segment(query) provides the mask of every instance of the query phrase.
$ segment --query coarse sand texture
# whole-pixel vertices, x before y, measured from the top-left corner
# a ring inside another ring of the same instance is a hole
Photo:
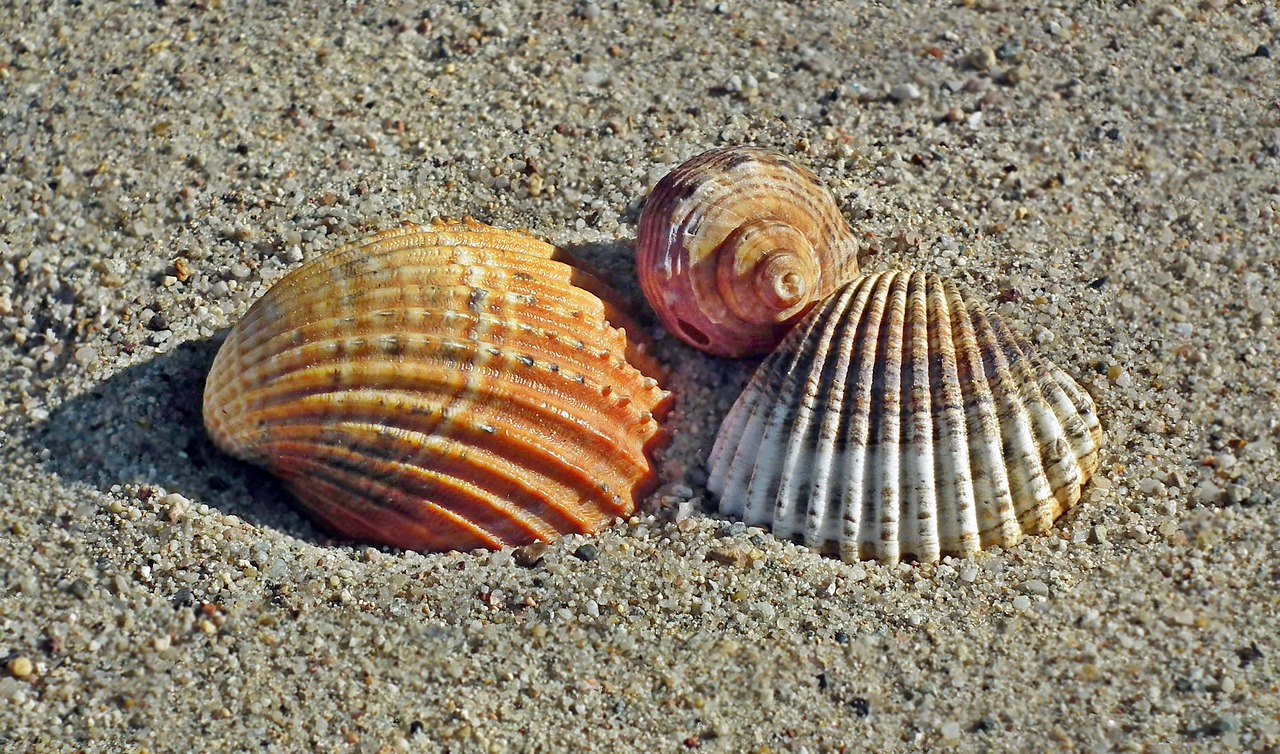
[[[387,3],[55,2],[6,7],[0,29],[0,751],[853,752],[1280,752],[1280,399],[1280,16],[1274,3],[1203,0],[1144,3],[935,0],[909,3],[635,0]],[[273,476],[216,450],[201,424],[203,381],[228,331],[275,282],[324,253],[402,224],[463,217],[541,238],[582,260],[635,311],[675,398],[654,489],[631,517],[539,547],[432,554],[351,545],[313,526]],[[667,331],[644,300],[635,247],[644,199],[665,174],[696,154],[729,144],[765,147],[813,172],[857,242],[861,272],[915,269],[962,285],[1093,400],[1106,440],[1080,499],[1045,535],[937,563],[842,561],[719,513],[707,466],[718,428],[762,360],[706,356]]]

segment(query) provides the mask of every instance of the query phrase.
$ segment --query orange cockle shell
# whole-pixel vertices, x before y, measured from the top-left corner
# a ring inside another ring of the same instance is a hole
[[[637,239],[637,268],[643,292],[666,329],[688,344],[719,357],[738,357],[768,352],[812,306],[858,275],[858,243],[831,194],[812,172],[781,154],[757,147],[735,146],[714,149],[689,159],[662,179],[652,191],[641,215]]]
[[[425,551],[496,548],[592,531],[628,514],[657,481],[652,455],[665,437],[659,422],[671,399],[658,383],[661,370],[614,293],[549,243],[468,220],[438,220],[427,228],[408,224],[334,251],[292,272],[266,293],[231,331],[213,363],[204,393],[204,422],[214,442],[226,452],[264,467],[280,478],[310,515],[341,536],[360,541]]]

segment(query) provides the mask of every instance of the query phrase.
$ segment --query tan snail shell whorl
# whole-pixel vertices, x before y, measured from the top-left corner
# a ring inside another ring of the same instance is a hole
[[[642,336],[602,282],[570,264],[557,248],[529,236],[463,220],[401,227],[336,250],[297,269],[268,291],[232,330],[211,367],[204,394],[204,420],[213,441],[226,452],[264,467],[282,479],[309,514],[340,535],[360,541],[428,551],[516,545],[597,529],[630,512],[657,480],[651,456],[664,437],[658,421],[671,401],[656,380],[661,370],[645,350]]]
[[[857,274],[857,242],[831,194],[812,172],[780,154],[758,147],[732,146],[707,151],[680,165],[657,184],[646,203],[638,226],[637,269],[643,292],[667,330],[688,344],[719,357],[737,357],[768,352],[815,302],[820,301]]]

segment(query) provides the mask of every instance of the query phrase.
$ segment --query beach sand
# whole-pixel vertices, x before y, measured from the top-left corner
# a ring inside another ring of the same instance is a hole
[[[202,2],[67,3],[11,8],[0,22],[0,750],[19,751],[920,752],[1280,751],[1280,329],[1280,16],[1272,3],[745,2],[318,4]],[[678,397],[660,488],[636,517],[595,536],[559,540],[534,568],[514,563],[511,552],[429,555],[350,546],[312,527],[268,476],[216,452],[200,425],[201,381],[225,331],[267,287],[304,260],[401,221],[468,215],[500,227],[523,227],[582,256],[645,313],[631,255],[645,194],[674,164],[715,145],[772,146],[814,169],[868,249],[864,268],[919,267],[964,281],[1093,395],[1108,435],[1099,474],[1053,531],[1007,550],[931,565],[845,564],[719,517],[705,489],[705,459],[720,420],[759,361],[721,361],[694,353],[647,320]]]

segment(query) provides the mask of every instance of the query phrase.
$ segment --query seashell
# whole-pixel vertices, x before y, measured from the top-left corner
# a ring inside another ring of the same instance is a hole
[[[706,151],[679,166],[657,184],[644,206],[637,236],[637,268],[643,292],[665,327],[683,341],[715,356],[737,357],[768,352],[811,307],[858,274],[858,244],[832,196],[812,172],[781,154],[757,147],[733,146]]]
[[[967,556],[985,547],[1017,545],[1024,533],[1042,534],[1081,497],[1081,489],[1097,467],[1102,431],[1091,397],[1068,375],[1037,353],[971,296],[934,274],[895,271],[864,275],[818,306],[763,363],[724,420],[710,457],[708,488],[719,497],[719,511],[853,561],[859,559],[937,561],[942,555]]]
[[[657,480],[652,455],[664,438],[659,421],[671,397],[658,383],[661,372],[613,293],[549,243],[468,220],[399,227],[337,250],[300,267],[268,291],[232,330],[214,361],[204,392],[204,421],[215,443],[230,454],[263,466],[279,477],[312,517],[349,539],[417,550],[496,548],[592,531],[630,513]]]

